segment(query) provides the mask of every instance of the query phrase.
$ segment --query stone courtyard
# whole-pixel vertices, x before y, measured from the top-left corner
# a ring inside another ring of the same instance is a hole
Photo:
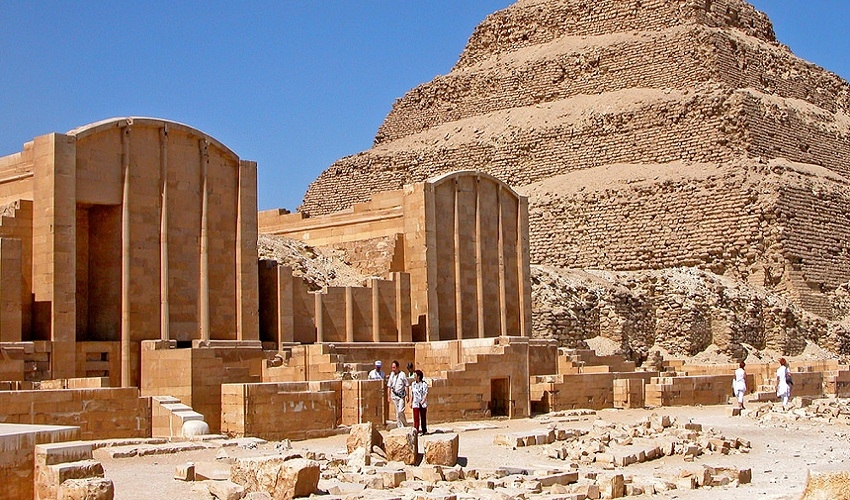
[[[33,138],[19,152],[0,158],[0,499],[216,498],[585,499],[654,495],[660,498],[801,497],[842,498],[848,472],[841,444],[850,434],[850,227],[848,82],[797,57],[777,41],[769,19],[742,0],[642,1],[521,0],[480,23],[452,71],[410,91],[395,103],[369,150],[336,161],[311,184],[298,211],[257,210],[257,166],[205,132],[164,118],[119,117]],[[395,426],[384,381],[367,379],[375,360],[415,364],[429,382],[429,434]],[[789,360],[794,382],[791,409],[776,405],[775,375],[781,357]],[[743,411],[730,402],[732,373],[742,359],[747,362],[747,404]]]

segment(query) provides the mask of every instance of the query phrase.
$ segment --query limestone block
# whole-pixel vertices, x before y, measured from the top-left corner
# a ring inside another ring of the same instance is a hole
[[[514,434],[497,434],[494,438],[494,444],[506,446],[516,448],[525,446],[525,442],[522,437]]]
[[[429,464],[452,467],[457,464],[459,444],[459,438],[458,434],[446,434],[436,438],[425,441],[425,446],[424,459]]]
[[[251,492],[245,494],[242,498],[245,500],[273,500],[270,494],[266,492]]]
[[[356,448],[361,447],[367,450],[372,450],[374,446],[383,446],[383,440],[382,436],[371,422],[356,424],[351,426],[349,434],[346,443],[348,453],[350,453]]]
[[[367,453],[365,449],[361,447],[357,447],[351,452],[350,452],[346,462],[348,466],[353,467],[364,467],[370,465],[371,460],[371,455]]]
[[[836,471],[838,472],[816,473],[809,472],[806,486],[801,500],[845,500],[850,499],[850,471]]]
[[[603,478],[598,481],[600,485],[603,498],[622,498],[625,494],[625,489],[624,476],[621,474],[617,474],[606,478]]]
[[[195,481],[195,465],[190,462],[185,464],[179,465],[175,468],[174,479],[184,481]]]
[[[383,485],[385,489],[390,489],[397,488],[402,482],[406,480],[406,474],[404,471],[396,470],[383,470],[379,472],[381,477],[383,481]]]
[[[441,466],[425,466],[421,467],[411,468],[407,470],[410,476],[407,480],[419,480],[431,483],[434,483],[445,480]]]
[[[314,461],[302,458],[296,458],[284,461],[283,457],[272,456],[268,457],[255,457],[238,459],[231,467],[231,481],[245,487],[246,492],[263,491],[267,492],[277,499],[290,499],[297,496],[307,496],[318,491],[317,487],[320,475],[319,463]]]
[[[412,465],[416,463],[418,446],[417,432],[411,427],[392,429],[384,439],[384,445],[388,460],[402,462],[408,465]]]
[[[245,488],[242,486],[230,481],[206,481],[210,494],[215,498],[219,500],[239,500],[243,498],[245,494]]]
[[[547,487],[557,484],[566,485],[574,483],[578,481],[578,472],[562,472],[560,473],[550,474],[542,476],[538,476],[534,477],[535,480],[540,482],[542,486]]]
[[[698,485],[696,477],[690,474],[689,476],[677,478],[676,483],[676,488],[683,490],[689,490],[696,489]]]
[[[114,486],[111,479],[99,477],[90,477],[92,478],[72,479],[65,480],[60,486],[57,499],[62,500],[112,500],[114,497]]]
[[[198,481],[211,480],[226,480],[230,479],[231,471],[231,466],[225,463],[200,461],[194,464],[194,480]]]

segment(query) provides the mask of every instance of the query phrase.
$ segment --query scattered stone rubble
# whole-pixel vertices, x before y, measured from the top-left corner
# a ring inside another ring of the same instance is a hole
[[[657,494],[673,490],[733,486],[750,483],[752,470],[701,465],[682,468],[677,474],[660,477],[624,474],[621,469],[630,464],[680,454],[685,462],[709,455],[749,452],[750,444],[744,440],[725,437],[696,423],[678,423],[666,415],[653,414],[633,424],[618,424],[595,419],[589,430],[560,428],[560,423],[595,417],[594,411],[580,410],[548,414],[541,422],[548,426],[538,431],[496,435],[494,442],[513,447],[540,446],[540,454],[571,462],[563,468],[550,466],[478,468],[464,466],[458,455],[460,435],[439,430],[428,436],[418,436],[410,427],[380,432],[370,423],[351,426],[344,452],[330,456],[277,443],[266,456],[231,457],[227,450],[235,450],[236,443],[216,438],[199,441],[203,446],[221,446],[216,464],[188,463],[175,468],[174,480],[196,481],[196,490],[209,492],[211,498],[222,500],[281,498],[286,499],[317,494],[329,499],[443,499],[594,499]],[[240,440],[239,450],[251,450],[263,440]],[[146,446],[168,447],[168,443],[142,443]]]
[[[280,265],[292,267],[294,276],[301,277],[312,291],[318,290],[325,286],[364,286],[369,277],[363,274],[334,255],[328,255],[322,250],[311,246],[297,240],[279,236],[260,234],[258,238],[258,255],[260,259],[269,259],[277,261]]]
[[[745,415],[757,420],[762,424],[769,424],[775,422],[781,423],[789,421],[808,421],[818,423],[834,424],[839,423],[850,424],[850,399],[838,398],[808,398],[799,397],[791,399],[787,410],[783,410],[781,403],[771,402],[759,405]]]

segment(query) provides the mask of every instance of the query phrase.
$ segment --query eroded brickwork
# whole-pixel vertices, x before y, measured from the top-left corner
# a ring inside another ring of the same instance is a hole
[[[368,198],[370,192],[393,189],[454,168],[475,168],[496,176],[529,195],[532,262],[565,267],[590,267],[617,270],[660,269],[681,266],[699,267],[773,289],[816,313],[830,317],[830,306],[824,294],[850,279],[847,248],[835,240],[846,240],[847,177],[850,172],[850,128],[847,119],[849,84],[836,75],[800,59],[776,40],[768,18],[740,0],[684,2],[657,0],[641,2],[522,1],[488,17],[476,30],[452,72],[420,85],[398,100],[377,134],[373,149],[337,161],[310,186],[301,209],[313,215],[336,211]],[[681,319],[692,325],[693,349],[699,349],[706,321],[696,309]],[[789,216],[809,209],[822,215]]]

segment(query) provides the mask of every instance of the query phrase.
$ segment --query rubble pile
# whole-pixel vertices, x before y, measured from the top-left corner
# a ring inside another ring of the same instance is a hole
[[[260,259],[276,260],[280,265],[291,267],[295,276],[301,277],[312,291],[318,290],[325,286],[364,286],[368,278],[354,268],[333,255],[328,255],[320,249],[311,246],[296,240],[279,236],[260,234],[258,238],[258,255]]]
[[[701,424],[689,423],[677,424],[668,415],[653,415],[630,425],[612,423],[601,420],[594,421],[591,430],[563,429],[553,428],[543,431],[526,433],[498,434],[493,443],[515,448],[536,445],[549,445],[546,452],[549,457],[572,462],[570,467],[576,469],[583,465],[597,464],[607,470],[652,460],[665,456],[682,455],[686,461],[692,461],[695,457],[705,454],[747,453],[751,447],[749,441],[736,438],[728,438],[710,429],[704,430]]]
[[[746,414],[751,418],[758,420],[761,424],[768,424],[773,422],[802,421],[831,424],[850,424],[850,399],[840,398],[821,398],[815,399],[798,397],[791,399],[788,410],[783,410],[781,403],[770,402],[763,404]]]
[[[850,326],[846,319],[849,301],[844,287],[831,295],[836,322],[808,313],[785,297],[704,270],[689,268],[636,271],[565,270],[547,266],[533,265],[532,270],[532,330],[535,337],[557,340],[562,347],[587,348],[589,339],[603,337],[619,344],[619,353],[636,361],[643,361],[657,348],[678,357],[696,357],[708,350],[716,351],[723,357],[714,357],[711,362],[728,362],[767,350],[781,356],[805,355],[808,344],[815,343],[836,357],[850,353],[842,339],[850,337]]]

